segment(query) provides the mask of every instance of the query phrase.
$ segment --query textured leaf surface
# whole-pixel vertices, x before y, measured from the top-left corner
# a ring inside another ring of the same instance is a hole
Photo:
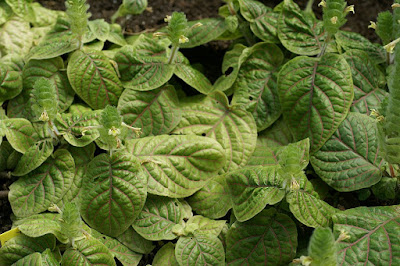
[[[4,102],[5,101],[13,98],[17,96],[22,90],[22,79],[19,72],[14,70],[7,66],[1,63],[0,64],[0,102]]]
[[[2,56],[9,54],[17,54],[23,56],[27,54],[32,45],[33,36],[30,27],[29,22],[23,21],[23,19],[15,16],[6,22],[0,29],[0,51],[2,52]]]
[[[72,34],[69,32],[62,35],[56,36],[47,35],[39,44],[31,49],[28,55],[28,59],[37,59],[37,60],[54,58],[74,51],[78,49],[80,44],[77,36]]]
[[[268,127],[279,118],[281,111],[277,87],[277,77],[276,73],[283,61],[284,57],[282,52],[276,45],[264,43],[260,43],[252,47],[252,52],[242,64],[240,69],[238,78],[236,82],[233,100],[234,103],[243,104],[246,108],[247,111],[251,112],[256,122],[258,131],[260,131]]]
[[[362,114],[354,113],[350,113],[344,122],[341,124],[336,132],[325,144],[321,149],[312,156],[311,162],[316,173],[329,185],[339,191],[352,191],[370,187],[378,182],[381,178],[382,174],[380,168],[384,161],[379,154],[379,150],[375,130],[375,124],[374,119]]]
[[[186,227],[192,227],[197,228],[194,232],[195,237],[196,236],[201,235],[205,235],[217,237],[220,235],[223,229],[226,224],[226,221],[222,220],[215,220],[204,217],[200,215],[195,215],[197,216],[191,216],[186,223]]]
[[[198,46],[209,42],[217,38],[226,31],[226,26],[223,19],[219,18],[208,18],[197,21],[192,21],[188,22],[188,26],[191,27],[196,24],[200,22],[203,26],[196,27],[189,32],[186,36],[189,40],[188,42],[180,45],[180,47],[185,48],[190,48]]]
[[[133,251],[142,254],[149,254],[154,248],[153,242],[145,239],[134,230],[133,227],[129,227],[126,231],[117,237],[118,242],[119,241]]]
[[[261,167],[243,168],[245,169],[235,171],[227,176],[227,181],[233,204],[233,209],[236,219],[241,222],[246,221],[252,218],[264,209],[267,204],[273,205],[281,201],[285,196],[285,191],[283,188],[283,184],[284,179],[280,173],[278,167],[272,167]]]
[[[227,214],[228,210],[232,208],[232,204],[231,197],[225,175],[220,175],[208,181],[207,184],[194,194],[194,195],[187,199],[189,204],[197,213],[212,219],[217,219],[223,217]]]
[[[300,140],[309,137],[311,145],[311,153],[315,152],[320,149],[329,137],[335,132],[339,125],[345,118],[353,100],[353,87],[350,68],[344,58],[338,55],[332,54],[325,54],[321,59],[305,57],[298,57],[290,61],[284,66],[279,74],[278,85],[279,89],[279,97],[281,101],[284,117],[296,140]]]
[[[31,254],[30,254],[19,260],[11,266],[16,266],[33,265],[42,265],[42,257],[40,253],[36,252]]]
[[[146,187],[139,178],[140,172],[140,166],[136,158],[129,154],[124,152],[118,152],[110,156],[106,154],[99,155],[91,161],[86,172],[86,180],[83,185],[81,204],[81,212],[82,216],[89,225],[100,232],[110,236],[116,236],[128,229],[140,212],[144,205],[147,194]]]
[[[275,265],[288,264],[294,257],[296,253],[297,243],[297,231],[295,223],[286,215],[277,213],[275,209],[271,208],[263,211],[252,219],[243,223],[236,221],[229,230],[227,236],[227,252],[226,257],[227,261],[227,265],[265,265],[270,263]]]
[[[16,118],[14,119],[6,119],[2,121],[6,128],[5,132],[7,139],[13,148],[17,151],[21,153],[26,153],[29,149],[37,140],[36,133],[30,121],[20,118]]]
[[[336,266],[337,264],[337,251],[335,239],[331,229],[329,227],[323,228],[325,227],[319,227],[314,230],[309,243],[308,250],[308,254],[312,259],[313,263],[317,265]]]
[[[195,266],[200,265],[223,265],[225,261],[225,255],[223,246],[221,241],[216,237],[207,236],[201,235],[193,237],[189,237],[185,236],[178,239],[175,250],[175,255],[179,265],[191,265]]]
[[[53,203],[57,203],[64,195],[70,187],[74,176],[75,166],[74,161],[70,153],[66,150],[59,149],[54,153],[53,157],[45,161],[39,168],[20,178],[10,186],[9,200],[14,214],[20,217],[25,217],[42,212],[48,209]]]
[[[278,21],[278,36],[284,47],[295,54],[306,55],[316,55],[320,52],[327,34],[323,31],[323,22],[317,21],[313,15],[300,10],[299,6],[291,0],[289,0],[284,2],[283,11]]]
[[[181,112],[178,106],[178,99],[174,87],[168,85],[161,88],[146,92],[143,92],[131,90],[124,90],[118,103],[118,110],[119,110],[124,122],[130,126],[141,128],[141,137],[153,135],[160,135],[169,133],[179,122],[181,117]]]
[[[122,92],[122,85],[112,65],[107,57],[99,51],[91,51],[87,53],[80,51],[76,51],[70,58],[67,70],[68,77],[75,92],[90,106],[95,109],[99,109],[103,108],[107,105],[117,105],[120,96]]]
[[[333,216],[334,227],[334,231],[336,238],[343,231],[350,237],[339,242],[338,263],[342,265],[354,265],[358,264],[373,265],[396,265],[400,264],[400,241],[398,234],[400,227],[400,212],[398,204],[397,206],[377,207],[362,207],[351,209],[338,213]]]
[[[220,143],[224,150],[227,161],[221,173],[234,170],[242,166],[246,165],[248,159],[253,152],[256,144],[257,131],[254,119],[250,113],[242,109],[242,107],[237,105],[229,106],[228,100],[224,94],[218,92],[206,98],[201,103],[190,103],[182,106],[182,119],[176,128],[172,133],[204,135],[215,139]]]
[[[136,156],[142,161],[146,176],[148,176],[148,189],[149,193],[172,197],[185,197],[191,195],[198,190],[214,175],[225,165],[225,159],[224,152],[221,146],[214,139],[195,136],[163,136],[149,137],[127,141],[126,146],[127,150]]]
[[[152,265],[169,266],[177,266],[179,265],[176,259],[175,254],[175,246],[173,243],[169,242],[163,246],[157,253],[154,258]]]
[[[149,196],[146,201],[145,205],[133,225],[133,228],[141,235],[145,238],[149,240],[155,241],[164,240],[171,240],[176,238],[177,236],[172,233],[172,229],[176,224],[180,224],[183,219],[183,214],[181,209],[181,205],[177,199],[173,199],[155,196]]]
[[[357,112],[370,115],[370,109],[376,109],[380,106],[381,102],[387,95],[387,92],[383,89],[386,83],[384,75],[374,62],[370,60],[368,56],[365,52],[358,50],[351,50],[345,53],[344,52],[344,57],[350,66],[354,85],[354,99],[350,111]]]
[[[214,89],[213,85],[211,83],[207,78],[206,76],[196,69],[191,66],[190,64],[180,63],[175,65],[174,75],[175,74],[176,75],[186,83],[197,90],[198,91],[203,94],[207,94],[211,93]]]

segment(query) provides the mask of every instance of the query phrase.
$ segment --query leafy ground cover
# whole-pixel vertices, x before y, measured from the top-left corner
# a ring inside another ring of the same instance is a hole
[[[124,17],[146,11],[147,1],[124,1],[114,17],[121,25],[92,18],[85,0],[67,0],[66,11],[48,10],[36,2],[7,0],[0,3],[0,140],[0,176],[10,182],[8,197],[12,210],[13,229],[1,236],[0,265],[48,264],[53,265],[136,265],[140,264],[165,265],[280,265],[293,264],[312,265],[363,264],[400,265],[398,230],[400,222],[398,164],[400,159],[398,113],[400,65],[399,30],[400,2],[395,1],[392,9],[380,14],[370,25],[380,39],[381,44],[373,43],[358,33],[346,30],[346,22],[358,8],[341,0],[327,0],[319,3],[317,17],[311,9],[313,1],[301,7],[293,0],[284,0],[271,8],[255,0],[227,0],[212,17],[189,21],[184,13],[174,12],[161,19],[165,26],[139,34],[131,34],[123,29],[127,24]],[[211,78],[202,64],[194,64],[186,53],[212,41],[226,42],[230,46],[221,59],[219,74]]]

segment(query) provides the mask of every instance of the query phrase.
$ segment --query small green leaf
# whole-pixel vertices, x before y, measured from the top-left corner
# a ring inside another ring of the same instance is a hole
[[[0,29],[0,51],[3,56],[9,54],[16,54],[24,56],[28,53],[32,45],[33,37],[29,23],[30,22],[23,21],[23,19],[16,16],[7,21]]]
[[[192,233],[196,236],[201,235],[205,235],[214,237],[218,237],[221,233],[226,223],[226,221],[222,220],[214,220],[198,215],[191,217],[186,223],[186,227],[193,227],[198,228]]]
[[[351,209],[338,213],[333,216],[334,225],[333,229],[336,237],[342,237],[338,244],[339,248],[338,255],[338,263],[342,265],[366,264],[367,265],[396,265],[400,263],[400,241],[398,234],[400,227],[400,212],[398,204],[397,206],[374,207],[362,207]]]
[[[140,166],[137,159],[133,156],[124,152],[118,152],[111,155],[103,154],[99,155],[92,160],[89,165],[85,175],[86,181],[83,185],[83,189],[81,193],[81,215],[90,226],[104,234],[111,236],[117,236],[124,232],[134,221],[139,214],[144,205],[147,194],[146,187],[138,176],[140,174]]]
[[[117,105],[118,100],[122,92],[122,85],[112,65],[107,57],[102,52],[96,51],[91,51],[87,53],[80,51],[75,51],[72,55],[69,61],[67,71],[68,77],[75,92],[90,106],[95,109],[99,109],[103,108],[107,105]]]
[[[74,176],[75,166],[74,161],[71,155],[67,150],[59,149],[55,153],[38,168],[23,177],[20,178],[10,186],[9,200],[14,214],[19,217],[25,217],[45,211],[53,204],[58,202],[65,194],[70,187]]]
[[[129,227],[126,231],[117,237],[118,242],[119,241],[133,251],[142,254],[149,254],[155,247],[152,241],[147,240],[137,233],[133,228],[134,227]]]
[[[5,134],[9,142],[14,149],[19,152],[24,154],[28,151],[30,147],[34,145],[34,144],[38,139],[35,130],[32,125],[30,121],[22,118],[16,118],[12,119],[6,119],[2,121],[6,127]]]
[[[54,36],[48,35],[36,46],[32,48],[27,56],[30,59],[34,59],[38,60],[49,59],[57,57],[74,51],[78,49],[80,44],[78,39],[76,35],[72,34],[70,32],[63,35],[58,35]]]
[[[252,219],[242,223],[237,221],[233,223],[227,234],[227,249],[226,259],[227,265],[240,265],[244,264],[251,265],[265,265],[269,263],[276,265],[286,265],[293,259],[296,253],[297,243],[297,231],[295,223],[287,215],[278,213],[275,209],[271,208],[263,211]]]
[[[394,200],[396,197],[397,192],[398,182],[396,178],[388,177],[384,177],[375,185],[371,187],[372,191],[377,198],[381,200]]]
[[[167,266],[179,266],[175,256],[175,246],[172,242],[168,242],[158,251],[154,257],[152,264],[152,265]]]
[[[317,227],[314,231],[310,239],[308,250],[308,255],[311,257],[313,265],[317,265],[336,266],[337,264],[337,250],[334,236],[331,229],[328,227],[325,228],[321,227]]]
[[[19,72],[15,71],[10,67],[0,62],[0,103],[13,98],[20,94],[22,90],[22,80],[21,76]]]
[[[342,56],[334,54],[326,54],[320,58],[297,57],[285,64],[279,74],[278,82],[279,96],[282,106],[283,115],[296,140],[300,140],[309,137],[311,145],[311,153],[318,151],[334,132],[345,118],[352,103],[354,93],[350,67]]]
[[[92,32],[96,39],[101,40],[99,41],[105,42],[108,38],[110,31],[110,24],[109,24],[103,19],[98,19],[90,21],[88,23],[89,30]]]
[[[189,64],[181,63],[175,65],[175,67],[174,74],[184,81],[186,83],[197,90],[198,91],[203,94],[208,94],[214,91],[214,88],[210,81],[201,72],[194,68]]]
[[[223,265],[225,261],[225,254],[224,249],[222,243],[218,238],[214,236],[204,235],[197,235],[195,236],[184,236],[179,238],[175,250],[175,255],[179,265],[191,265],[195,266],[202,265]]]
[[[201,26],[193,28],[185,35],[189,40],[189,41],[180,45],[180,47],[185,48],[192,48],[209,42],[216,39],[226,31],[226,26],[223,19],[219,18],[207,18],[201,20],[191,21],[187,24],[189,28],[198,23],[202,24]]]

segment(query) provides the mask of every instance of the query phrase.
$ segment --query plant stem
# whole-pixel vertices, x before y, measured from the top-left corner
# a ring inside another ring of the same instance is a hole
[[[318,58],[322,57],[325,53],[327,49],[327,47],[328,45],[331,40],[331,36],[329,33],[321,49],[321,52],[319,53]]]
[[[0,191],[0,199],[3,199],[8,197],[9,191],[7,190],[2,190],[4,191]]]
[[[11,179],[11,172],[2,171],[1,173],[0,171],[0,179]]]
[[[393,166],[390,164],[389,163],[389,168],[391,177],[394,178],[395,176],[395,174]]]
[[[178,49],[179,51],[179,46],[177,45],[172,45],[171,52],[168,62],[168,64],[176,63],[175,62],[175,60],[177,55]]]
[[[305,9],[305,12],[312,13],[312,7],[314,3],[315,0],[309,0]]]

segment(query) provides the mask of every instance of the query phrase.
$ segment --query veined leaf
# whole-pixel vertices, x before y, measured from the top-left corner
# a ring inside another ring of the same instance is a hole
[[[339,191],[352,191],[370,187],[378,182],[381,178],[382,174],[380,168],[384,161],[379,154],[377,138],[375,132],[375,124],[373,119],[365,115],[357,113],[350,113],[344,122],[341,124],[336,132],[325,144],[322,148],[311,157],[311,162],[317,174],[329,185]]]
[[[275,44],[259,43],[252,47],[251,53],[243,63],[240,68],[238,78],[234,87],[234,95],[232,101],[233,103],[242,104],[245,106],[247,111],[251,112],[256,122],[258,131],[261,131],[268,127],[278,119],[281,113],[281,111],[277,87],[277,77],[275,73],[283,62],[284,56],[280,49]]]
[[[209,94],[213,92],[214,91],[214,87],[213,86],[206,76],[196,69],[194,68],[189,64],[182,63],[179,63],[175,64],[174,74],[184,81],[186,83],[197,90],[198,91],[203,94]]]
[[[72,54],[69,62],[67,70],[68,77],[75,92],[90,106],[95,109],[99,109],[103,108],[107,105],[117,105],[118,100],[122,92],[122,85],[112,65],[107,57],[102,52],[96,51],[91,51],[87,53],[81,51],[77,51]]]
[[[133,251],[142,254],[149,254],[154,248],[153,242],[145,239],[134,230],[133,227],[129,227],[126,231],[117,237],[118,242],[119,241]]]
[[[172,242],[168,242],[158,251],[154,257],[152,264],[152,265],[167,266],[179,266],[175,256],[175,246]]]
[[[47,235],[37,238],[33,238],[20,234],[7,241],[4,246],[0,249],[0,263],[3,265],[10,265],[14,263],[28,255],[37,252],[42,252],[49,248],[50,250],[54,250],[56,246],[56,238],[52,235]]]
[[[339,241],[338,263],[342,265],[366,264],[367,265],[396,265],[400,263],[400,241],[398,234],[400,227],[400,216],[399,205],[395,206],[373,207],[362,207],[351,209],[338,213],[333,216],[334,228],[335,235],[337,238],[340,234],[344,234],[344,239]]]
[[[354,99],[350,111],[357,112],[370,115],[370,109],[377,109],[380,105],[381,101],[387,96],[387,92],[383,89],[386,83],[385,76],[375,63],[371,61],[366,53],[360,50],[350,50],[343,54],[344,57],[350,66],[352,73],[352,77],[354,85]]]
[[[190,205],[197,213],[209,218],[213,219],[217,219],[225,216],[232,207],[231,197],[225,175],[219,175],[208,181],[204,187],[203,187],[193,195],[187,199],[187,200]]]
[[[24,0],[6,0],[6,2],[12,9],[14,13],[25,20],[29,22],[31,22],[35,20],[35,13],[33,12],[32,5],[32,1],[28,0],[22,1]]]
[[[252,219],[242,223],[237,221],[232,225],[227,234],[227,253],[226,255],[227,265],[240,265],[244,264],[251,265],[264,265],[270,263],[277,265],[288,264],[294,257],[296,253],[297,243],[297,231],[295,223],[287,215],[278,213],[275,209],[271,208],[263,211]]]
[[[201,235],[205,235],[209,236],[218,237],[221,233],[226,223],[226,221],[222,220],[215,220],[204,217],[200,215],[196,215],[188,219],[186,223],[186,227],[189,227],[198,228],[192,233],[196,236]]]
[[[109,24],[103,19],[97,19],[88,22],[88,27],[91,32],[92,32],[96,39],[101,40],[99,41],[105,42],[108,38],[110,31],[110,24]]]
[[[9,142],[14,149],[19,152],[24,154],[28,151],[30,147],[34,145],[34,144],[38,139],[35,130],[32,125],[30,121],[22,118],[16,118],[12,119],[6,119],[1,121],[4,123],[5,129],[5,134]]]
[[[105,154],[98,155],[91,161],[86,172],[86,180],[83,185],[81,201],[81,215],[90,226],[104,234],[111,236],[117,236],[124,232],[134,221],[139,214],[144,205],[147,194],[146,184],[143,184],[141,179],[137,176],[141,174],[138,160],[133,156],[124,152],[118,152],[111,155]]]
[[[230,192],[233,205],[233,211],[238,221],[243,222],[252,218],[263,210],[267,204],[269,205],[273,205],[281,201],[286,195],[283,183],[285,181],[285,177],[281,173],[280,167],[276,166],[272,166],[270,167],[256,167],[246,168],[232,172],[227,175],[227,182]]]
[[[225,158],[223,149],[214,139],[195,136],[171,136],[161,135],[163,136],[148,137],[139,139],[129,140],[125,143],[128,151],[136,156],[142,161],[146,176],[148,177],[148,191],[153,194],[178,198],[190,196],[199,189],[214,175],[225,165]]]
[[[325,227],[319,227],[314,230],[309,242],[308,251],[308,255],[312,258],[312,263],[316,265],[337,266],[337,251],[335,239],[331,229],[329,227],[323,228]]]
[[[16,266],[33,265],[42,265],[42,256],[40,253],[36,252],[31,254],[30,254],[19,260],[13,264],[12,265],[12,266]]]
[[[203,26],[196,27],[190,30],[186,36],[189,40],[189,41],[180,45],[180,47],[185,48],[190,48],[198,46],[209,42],[217,38],[226,31],[226,26],[224,20],[220,18],[207,18],[201,20],[188,22],[187,26],[190,28],[197,23],[201,23]]]
[[[30,27],[29,22],[23,21],[23,19],[15,16],[6,22],[0,29],[0,51],[2,54],[2,56],[9,54],[16,54],[24,56],[28,53],[32,45],[33,35]]]
[[[247,0],[239,0],[240,8],[240,13],[246,20],[250,22],[250,27],[252,31],[257,37],[266,42],[273,43],[278,43],[279,41],[277,34],[277,24],[278,26],[279,13],[272,12],[272,9],[266,6],[259,1]]]
[[[60,35],[56,35],[54,36],[48,35],[36,46],[31,49],[28,55],[27,55],[29,59],[34,59],[39,60],[55,58],[67,53],[73,52],[79,48],[79,41],[78,37],[70,32],[66,32],[66,34]]]
[[[283,6],[283,10],[278,20],[278,36],[284,47],[295,54],[306,55],[315,55],[319,54],[327,36],[323,28],[323,22],[316,20],[314,15],[301,10],[297,4],[292,0],[285,0]]]
[[[17,96],[22,90],[22,80],[21,76],[19,72],[15,71],[10,67],[0,62],[0,103],[13,98]]]
[[[352,103],[354,93],[350,67],[342,56],[334,54],[326,54],[320,58],[298,57],[288,62],[280,71],[278,81],[279,95],[282,105],[283,115],[296,140],[300,140],[309,137],[311,144],[311,153],[318,151],[327,140],[336,130],[345,117]]]
[[[262,139],[263,143],[264,141],[268,147],[275,147],[284,146],[294,142],[294,139],[287,124],[282,117],[276,121],[272,126],[265,130],[259,133],[259,135],[258,139]]]
[[[204,235],[198,235],[196,236],[183,236],[178,239],[175,250],[175,255],[179,265],[191,265],[195,266],[202,265],[223,265],[225,261],[225,256],[224,249],[222,243],[218,238],[214,236]]]
[[[189,103],[182,106],[182,118],[180,122],[173,132],[177,134],[191,134],[202,135],[216,139],[220,143],[224,150],[227,161],[224,167],[219,173],[223,173],[234,170],[242,166],[246,165],[248,159],[253,152],[256,144],[256,127],[253,116],[238,105],[229,105],[227,97],[222,92],[216,92],[198,103]]]
[[[53,158],[50,158],[43,163],[39,168],[22,177],[21,177],[10,186],[9,200],[14,214],[19,217],[25,217],[42,212],[48,209],[53,203],[57,203],[64,195],[70,187],[74,176],[75,166],[74,161],[71,155],[67,150],[59,149],[54,153]]]
[[[133,90],[124,90],[118,103],[118,110],[119,110],[124,122],[130,126],[141,128],[142,137],[153,135],[159,135],[166,134],[173,130],[179,122],[181,117],[181,112],[178,106],[178,98],[175,90],[173,86],[167,85],[161,88],[146,92],[142,92]]]
[[[108,248],[98,240],[94,238],[85,238],[81,240],[76,242],[75,241],[75,246],[70,248],[65,251],[62,258],[61,265],[65,266],[70,265],[82,265],[86,266],[93,265],[109,265],[111,266],[116,265],[113,256]]]
[[[182,206],[177,199],[173,199],[155,196],[149,196],[141,212],[133,224],[133,228],[141,235],[146,239],[154,241],[167,240],[174,240],[177,236],[173,234],[172,229],[176,224],[180,224],[183,220]]]

